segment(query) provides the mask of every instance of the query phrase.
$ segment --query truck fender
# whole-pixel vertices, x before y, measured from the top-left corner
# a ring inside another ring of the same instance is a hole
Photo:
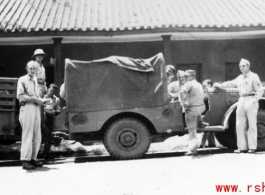
[[[225,128],[226,129],[230,128],[229,127],[229,120],[231,115],[233,111],[237,108],[238,102],[235,103],[229,107],[229,108],[225,114],[224,120],[223,121],[223,125]]]

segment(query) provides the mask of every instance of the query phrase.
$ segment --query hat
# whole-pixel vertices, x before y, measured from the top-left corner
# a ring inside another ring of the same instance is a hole
[[[174,66],[172,65],[167,65],[166,68],[166,72],[170,71],[171,70],[176,71]]]
[[[32,60],[28,62],[26,67],[33,67],[33,65],[36,69],[38,66],[37,62],[36,62]]]
[[[194,70],[188,69],[190,70],[186,70],[185,73],[185,75],[191,75],[196,76],[196,71]]]
[[[32,58],[34,58],[34,56],[39,55],[45,55],[45,56],[48,54],[44,53],[45,52],[41,49],[37,49],[34,51],[34,55],[33,53]]]
[[[51,83],[49,87],[51,88],[58,89],[58,86],[56,84],[52,83],[52,85]]]
[[[247,60],[242,58],[240,61],[239,65],[246,65],[250,66],[250,62]]]

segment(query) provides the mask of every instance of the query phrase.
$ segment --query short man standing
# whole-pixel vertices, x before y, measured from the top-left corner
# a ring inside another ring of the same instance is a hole
[[[22,129],[21,152],[21,159],[23,162],[23,169],[29,170],[31,169],[35,169],[35,167],[41,167],[42,163],[36,161],[39,148],[41,144],[41,128],[40,121],[41,123],[40,107],[43,103],[39,96],[38,86],[37,81],[35,75],[37,68],[37,63],[33,61],[29,61],[26,67],[28,74],[19,78],[17,88],[17,98],[21,104],[20,111],[19,119]]]
[[[250,62],[245,59],[241,59],[239,66],[240,70],[242,74],[232,81],[228,81],[221,84],[219,83],[214,83],[213,87],[222,88],[230,88],[228,87],[238,88],[240,97],[238,103],[236,114],[236,123],[237,143],[238,149],[233,152],[238,153],[247,152],[251,154],[254,154],[257,148],[257,114],[259,106],[258,100],[262,97],[263,91],[261,83],[258,75],[250,71]]]
[[[169,83],[168,88],[168,92],[170,99],[178,99],[179,95],[179,93],[182,87],[184,86],[185,82],[185,72],[180,70],[178,70],[177,73],[177,81],[176,81]]]
[[[202,86],[199,82],[196,81],[196,71],[194,70],[189,70],[185,71],[187,81],[183,87],[180,92],[180,98],[183,105],[185,109],[185,119],[189,133],[189,141],[190,141],[189,145],[190,151],[185,154],[187,156],[196,156],[197,154],[198,143],[197,136],[197,121],[202,119],[201,118],[201,113],[205,110],[204,99],[204,94]]]
[[[167,84],[168,84],[176,80],[175,75],[176,71],[174,66],[172,65],[167,65],[165,69],[166,69],[167,79]]]
[[[51,84],[48,90],[47,95],[44,96],[45,100],[44,111],[46,114],[46,120],[45,125],[48,129],[48,133],[47,131],[43,137],[44,137],[44,149],[43,151],[44,159],[48,160],[49,159],[54,159],[54,157],[50,155],[50,150],[52,142],[52,133],[54,129],[55,116],[57,116],[61,111],[59,98],[54,95],[54,93],[58,88],[58,86],[54,84]]]

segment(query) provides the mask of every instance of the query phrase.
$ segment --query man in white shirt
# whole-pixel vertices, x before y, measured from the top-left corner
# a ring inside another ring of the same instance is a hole
[[[45,100],[44,111],[46,114],[46,119],[45,126],[47,127],[48,131],[44,134],[43,139],[44,137],[44,148],[43,152],[44,158],[45,160],[54,159],[54,157],[50,154],[50,150],[52,142],[52,132],[54,131],[54,127],[55,117],[60,114],[61,111],[59,98],[54,95],[54,93],[57,89],[58,91],[58,86],[54,84],[51,84],[46,95],[44,96]]]
[[[236,79],[222,83],[222,84],[218,83],[214,83],[213,87],[222,88],[230,88],[228,87],[238,88],[240,97],[238,102],[236,114],[236,123],[237,143],[238,149],[233,152],[238,153],[247,152],[251,154],[254,154],[257,147],[257,114],[259,106],[258,102],[261,97],[263,93],[262,86],[258,75],[250,71],[250,62],[245,59],[241,59],[239,64],[239,68],[242,73]]]
[[[41,123],[40,107],[43,103],[39,96],[38,86],[37,81],[35,75],[37,68],[37,62],[31,61],[26,65],[27,75],[20,77],[18,81],[17,90],[17,99],[19,100],[21,107],[20,106],[19,120],[22,128],[21,149],[21,156],[20,158],[23,162],[23,169],[29,170],[31,169],[35,169],[35,167],[41,167],[42,163],[36,161],[39,148],[41,144],[41,128],[40,121]]]

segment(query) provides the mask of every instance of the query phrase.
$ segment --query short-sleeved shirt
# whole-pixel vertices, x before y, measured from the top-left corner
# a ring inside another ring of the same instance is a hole
[[[53,113],[51,112],[55,110],[59,110],[61,109],[60,107],[60,103],[59,98],[54,95],[52,96],[54,97],[50,97],[48,95],[44,96],[45,99],[49,99],[44,106],[44,111],[48,113]]]
[[[179,81],[175,81],[173,82],[168,85],[168,91],[169,95],[174,94],[179,94],[179,93],[181,89],[184,85],[180,85]]]
[[[46,77],[45,69],[43,65],[43,64],[36,63],[38,64],[37,72],[36,73],[37,80],[41,80],[40,79],[44,82],[42,83],[45,83]]]
[[[239,92],[239,95],[248,94],[255,94],[255,99],[256,97],[258,101],[260,99],[263,93],[262,85],[261,83],[258,75],[250,71],[245,76],[242,74],[240,75],[235,79],[234,80],[225,82],[221,84],[220,85],[221,88],[227,88],[229,87],[238,88]]]
[[[186,82],[182,89],[182,91],[186,93],[186,101],[190,107],[193,106],[199,106],[204,105],[204,93],[202,85],[194,79],[194,80]]]
[[[23,76],[18,79],[17,92],[17,97],[21,103],[21,101],[25,101],[31,97],[39,97],[39,90],[35,75],[34,77],[30,77],[29,75],[24,75],[26,76]]]

